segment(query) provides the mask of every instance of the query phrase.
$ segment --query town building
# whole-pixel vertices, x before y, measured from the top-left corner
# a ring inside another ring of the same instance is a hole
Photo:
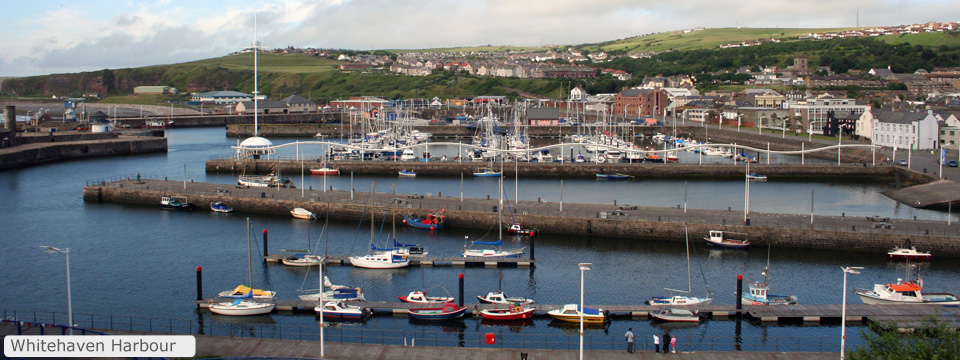
[[[235,112],[239,114],[252,114],[256,111],[259,114],[271,114],[288,113],[288,109],[286,103],[279,101],[257,101],[257,105],[252,101],[240,101],[235,107]]]
[[[552,107],[538,107],[536,108],[530,108],[526,110],[526,125],[559,125],[560,113],[558,108]]]
[[[805,130],[806,133],[822,133],[823,129],[827,122],[829,112],[833,111],[838,112],[852,112],[858,114],[862,114],[870,107],[866,105],[857,105],[854,99],[844,98],[837,98],[827,95],[822,95],[819,97],[810,97],[795,101],[788,101],[785,106],[790,110],[792,116],[799,117],[800,124],[800,128]],[[770,126],[768,123],[763,126]]]
[[[198,102],[220,104],[235,104],[242,101],[252,101],[253,97],[252,95],[234,91],[211,91],[199,94],[194,94],[192,97],[192,101]],[[263,95],[259,95],[257,99],[264,99]]]
[[[287,107],[288,112],[292,113],[296,113],[313,112],[317,111],[317,107],[316,103],[308,99],[302,97],[295,93],[295,94],[281,100],[281,102],[285,103]]]
[[[909,112],[891,111],[879,109],[872,109],[863,115],[861,121],[870,121],[872,125],[872,141],[877,145],[900,149],[928,150],[937,148],[939,140],[939,130],[937,121],[932,111],[918,112]]]
[[[616,95],[615,101],[613,107],[614,114],[632,117],[661,115],[666,111],[666,107],[670,104],[667,94],[660,88],[624,88],[621,92]]]

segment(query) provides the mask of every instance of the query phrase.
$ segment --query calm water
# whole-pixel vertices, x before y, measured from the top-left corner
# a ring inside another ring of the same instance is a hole
[[[188,180],[233,183],[235,176],[205,174],[203,164],[209,157],[229,155],[236,140],[226,138],[222,129],[168,130],[170,150],[167,154],[76,161],[0,172],[0,242],[4,247],[0,281],[2,309],[60,311],[66,310],[64,262],[61,254],[44,254],[38,246],[71,247],[71,274],[74,312],[195,319],[195,266],[203,266],[206,296],[247,282],[246,214],[214,214],[203,211],[184,213],[161,211],[151,206],[84,203],[80,192],[85,181],[114,175],[139,173],[182,179],[185,165]],[[369,301],[393,301],[413,290],[428,289],[431,294],[457,296],[457,274],[465,274],[467,301],[501,286],[507,295],[533,298],[542,304],[558,304],[579,302],[579,262],[593,262],[593,270],[584,274],[587,304],[637,304],[655,295],[665,295],[663,288],[687,288],[685,244],[554,236],[538,237],[536,269],[444,268],[415,268],[381,271],[332,265],[326,272],[335,284],[362,286]],[[838,304],[842,296],[840,266],[866,266],[863,274],[850,277],[850,289],[903,278],[903,264],[890,263],[879,254],[773,249],[770,258],[774,292],[796,294],[804,304]],[[751,211],[809,213],[810,190],[814,190],[816,214],[874,215],[944,219],[944,214],[903,207],[877,193],[887,187],[881,184],[814,184],[768,182],[751,186]],[[332,254],[364,253],[370,238],[369,224],[331,221],[328,236],[321,237],[323,222],[308,223],[283,216],[250,215],[257,240],[261,229],[269,229],[271,252],[309,247]],[[691,234],[694,294],[704,295],[707,283],[719,304],[734,304],[735,276],[742,273],[747,280],[757,279],[767,260],[765,248],[741,252],[710,250],[701,245],[702,234]],[[587,180],[564,181],[564,201],[675,206],[683,201],[684,181],[599,182]],[[397,237],[403,242],[419,242],[435,255],[455,255],[464,246],[465,238],[495,240],[497,231],[446,229],[435,233],[397,226]],[[699,181],[686,184],[689,208],[742,208],[743,185],[740,181]],[[254,264],[254,283],[277,290],[280,298],[294,298],[298,290],[317,288],[318,277],[315,271]],[[375,179],[378,191],[387,191],[395,184],[398,192],[460,194],[460,179],[354,177],[353,187],[366,192]],[[740,333],[745,337],[839,337],[839,326],[763,326],[745,323]],[[960,265],[950,261],[936,261],[923,266],[927,286],[957,292]],[[521,180],[518,187],[521,200],[560,200],[559,180]],[[606,331],[593,331],[620,343],[627,326],[643,338],[662,329],[648,321],[616,319]],[[734,321],[707,321],[698,327],[672,330],[674,335],[697,337],[735,335]],[[415,324],[405,318],[375,317],[364,323],[363,328],[441,331],[440,326]],[[576,334],[543,318],[532,325],[518,329],[520,334]],[[496,182],[467,178],[464,196],[496,196]],[[272,314],[267,321],[282,324],[316,325],[315,317],[308,314]],[[468,335],[492,331],[473,318],[464,320]],[[327,179],[328,184],[340,189],[350,188],[350,176]],[[384,226],[377,224],[377,237],[385,240],[391,229],[389,218]],[[322,187],[322,179],[307,178],[306,186]],[[847,333],[855,344],[860,339],[855,328]],[[506,185],[509,198],[513,196],[513,182]],[[860,303],[850,291],[851,303]],[[316,147],[302,152],[319,153]]]

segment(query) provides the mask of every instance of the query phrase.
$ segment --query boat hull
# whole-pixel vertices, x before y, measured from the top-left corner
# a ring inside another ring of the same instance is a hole
[[[232,303],[227,303],[211,304],[208,309],[213,313],[223,315],[238,316],[261,315],[270,313],[275,309],[276,305],[274,304],[250,302],[245,302],[235,305]]]
[[[483,310],[481,312],[481,316],[483,319],[497,321],[513,321],[529,319],[533,317],[535,310],[534,308],[529,308],[525,309],[521,308],[520,311],[513,309]]]
[[[568,322],[579,323],[581,319],[579,315],[572,316],[555,314],[548,314],[552,317],[556,319],[561,321]],[[588,323],[599,324],[604,323],[605,317],[601,315],[584,315],[583,320],[584,323]]]
[[[404,215],[404,223],[412,227],[433,230],[438,230],[443,228],[444,224],[442,221],[437,223],[432,224],[428,224],[421,221],[421,219],[408,216],[409,215]]]
[[[754,299],[746,297],[741,297],[741,305],[794,305],[798,304],[798,300],[794,297],[783,295],[773,295],[769,295],[767,300]]]
[[[960,300],[950,294],[929,294],[925,293],[923,294],[925,298],[934,297],[940,297],[947,298],[948,296],[954,300],[947,300],[939,301],[935,300],[915,301],[904,301],[881,298],[866,292],[856,291],[857,295],[860,297],[864,304],[871,305],[900,304],[935,305],[960,305]]]
[[[731,241],[718,241],[708,238],[710,237],[705,237],[704,239],[707,245],[720,248],[733,249],[748,249],[750,244],[749,242]]]
[[[338,169],[310,169],[310,173],[313,175],[333,176],[337,176],[340,174]]]
[[[918,254],[914,255],[894,254],[890,254],[890,258],[893,260],[907,260],[924,261],[928,261],[933,257],[929,254]]]
[[[401,268],[409,266],[409,260],[403,261],[381,260],[362,257],[349,257],[348,259],[353,266],[362,268],[373,269],[392,269]]]
[[[408,312],[409,317],[413,319],[424,320],[442,320],[453,319],[463,317],[466,311],[466,307],[461,307],[452,311],[447,310],[449,309],[439,308],[409,309]]]
[[[669,322],[673,322],[696,323],[700,321],[700,317],[697,313],[688,311],[681,311],[671,310],[669,311],[654,312],[650,314],[650,317],[660,321]]]

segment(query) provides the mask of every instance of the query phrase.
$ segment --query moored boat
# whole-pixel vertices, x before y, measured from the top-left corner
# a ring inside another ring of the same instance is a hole
[[[234,290],[230,291],[225,291],[218,293],[218,297],[241,298],[246,296],[251,292],[251,288],[247,286],[243,285],[238,285]],[[272,299],[276,295],[276,291],[270,291],[259,289],[252,289],[252,298],[261,299]]]
[[[524,320],[532,318],[536,309],[532,307],[528,308],[524,308],[518,305],[505,309],[484,309],[480,311],[480,314],[483,319],[498,321],[509,321]]]
[[[288,187],[290,188],[295,187],[293,181],[289,178],[279,177],[273,174],[267,175],[240,175],[238,178],[238,185],[250,187]]]
[[[350,301],[355,300],[364,301],[365,299],[362,289],[358,287],[351,287],[339,285],[335,285],[331,283],[328,277],[324,276],[323,283],[324,288],[329,288],[330,290],[322,291],[322,300],[320,290],[314,290],[298,296],[299,299],[305,301]]]
[[[316,255],[302,254],[280,259],[283,264],[289,266],[302,267],[315,266],[321,264],[321,257]]]
[[[402,177],[416,177],[417,173],[412,170],[409,170],[403,169],[398,171],[398,175]]]
[[[339,176],[339,169],[329,167],[325,165],[319,168],[312,168],[309,170],[311,174],[315,175],[334,176]]]
[[[316,219],[316,215],[312,212],[308,210],[303,208],[297,207],[290,211],[291,215],[295,218],[302,219],[307,219],[309,220]]]
[[[429,296],[423,291],[414,291],[405,296],[398,296],[399,299],[404,302],[415,303],[433,304],[450,303],[454,301],[454,298],[449,296],[441,297],[433,296]]]
[[[488,169],[483,169],[481,170],[473,173],[474,178],[475,177],[497,177],[502,175],[502,173]]]
[[[724,248],[739,249],[747,249],[751,243],[746,238],[746,234],[742,233],[714,230],[710,230],[708,236],[703,238],[708,245]]]
[[[535,302],[534,300],[530,299],[515,297],[507,297],[500,291],[493,292],[489,292],[486,296],[477,296],[478,300],[483,303],[500,304],[530,304]]]
[[[766,175],[762,175],[755,172],[750,172],[747,176],[748,179],[752,181],[764,181],[768,180]]]
[[[485,257],[489,258],[496,257],[520,257],[524,254],[525,247],[513,249],[502,249],[502,240],[498,240],[494,242],[471,241],[471,246],[476,245],[490,245],[495,247],[493,248],[465,248],[461,255],[464,257]]]
[[[321,314],[326,318],[344,319],[353,320],[360,320],[371,313],[369,309],[359,306],[345,304],[343,301],[331,301],[323,304],[323,306],[316,306],[314,309],[316,313]]]
[[[579,323],[581,320],[580,306],[577,304],[565,304],[562,308],[548,311],[548,315],[558,320]],[[601,309],[597,309],[586,307],[584,307],[583,316],[583,323],[602,323],[606,321],[608,312]]]
[[[523,227],[520,223],[515,223],[507,228],[508,233],[511,233],[519,235],[531,236],[535,236],[538,230],[536,229]]]
[[[604,174],[599,173],[595,175],[597,179],[616,180],[620,180],[629,179],[633,178],[633,176],[625,174],[620,173]]]
[[[654,297],[647,301],[647,304],[652,305],[665,305],[674,306],[697,305],[709,305],[713,299],[709,297],[705,298],[686,296],[673,296],[671,297]]]
[[[856,289],[855,293],[860,297],[864,304],[924,304],[947,305],[960,305],[960,299],[956,295],[940,291],[933,291],[923,292],[923,279],[919,275],[915,281],[903,281],[898,278],[896,283],[880,284],[875,284],[873,290],[861,289]]]
[[[210,207],[211,211],[219,213],[229,213],[233,211],[233,208],[225,205],[223,202],[219,201],[210,204]]]
[[[243,299],[236,299],[230,302],[211,303],[207,308],[213,313],[223,315],[239,316],[260,315],[271,313],[275,309],[276,304],[272,302],[259,302],[247,298]]]
[[[409,260],[408,256],[390,251],[380,251],[365,255],[348,257],[348,259],[353,266],[362,268],[375,269],[392,269],[405,267],[409,266]]]
[[[466,307],[458,306],[453,303],[444,303],[442,307],[438,308],[409,309],[408,314],[412,319],[429,320],[442,320],[460,318],[466,313]]]
[[[434,214],[428,214],[421,218],[413,215],[409,215],[405,214],[403,221],[406,224],[413,227],[434,230],[438,230],[444,227],[445,216],[443,214],[443,209],[439,212]]]
[[[893,260],[911,260],[926,261],[931,259],[933,257],[929,251],[925,252],[920,252],[913,246],[909,246],[901,247],[897,246],[888,252],[888,256]]]
[[[649,313],[651,317],[657,320],[669,322],[700,322],[699,312],[698,310],[692,311],[685,309],[669,308],[665,308],[657,311]]]
[[[170,210],[193,210],[193,204],[189,202],[185,196],[162,196],[159,204],[161,209]]]

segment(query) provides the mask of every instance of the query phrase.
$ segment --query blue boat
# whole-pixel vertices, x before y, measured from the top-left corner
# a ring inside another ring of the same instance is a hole
[[[436,214],[428,214],[422,218],[404,214],[403,222],[412,227],[434,230],[442,229],[444,226],[445,215],[442,215],[442,209],[441,212]]]
[[[227,206],[220,201],[218,201],[210,204],[210,208],[213,212],[222,213],[229,213],[233,211],[233,208]]]
[[[398,172],[399,176],[406,177],[414,177],[417,175],[416,172],[415,172],[411,170],[399,170]]]
[[[451,303],[444,303],[442,308],[432,308],[410,309],[408,310],[408,314],[412,319],[429,320],[443,320],[460,318],[466,313],[466,307],[461,307],[454,303],[450,302]]]
[[[629,179],[633,178],[633,176],[620,173],[614,173],[612,174],[596,174],[597,179],[616,180],[620,180]]]

